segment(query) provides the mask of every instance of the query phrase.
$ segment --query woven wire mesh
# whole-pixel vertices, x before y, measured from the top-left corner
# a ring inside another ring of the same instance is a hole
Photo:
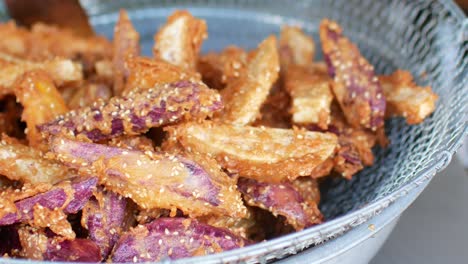
[[[274,240],[237,250],[181,262],[223,262],[232,261],[263,262],[276,258],[280,258],[339,235],[353,227],[362,223],[381,211],[398,198],[434,175],[448,164],[455,150],[460,146],[462,138],[467,133],[466,118],[466,107],[468,103],[468,90],[466,85],[467,65],[467,43],[466,18],[452,3],[445,1],[385,1],[365,0],[335,1],[321,0],[297,1],[241,0],[225,1],[205,0],[183,1],[152,1],[140,0],[126,1],[106,0],[100,1],[82,0],[98,33],[111,37],[119,8],[127,9],[134,24],[141,35],[143,51],[149,56],[153,42],[153,34],[175,8],[188,8],[193,14],[207,20],[210,35],[203,47],[204,51],[220,49],[230,44],[252,49],[264,38],[270,34],[278,34],[282,24],[300,25],[318,41],[317,29],[321,19],[326,17],[338,21],[342,26],[346,35],[356,43],[364,55],[375,67],[378,74],[389,73],[399,68],[411,71],[420,85],[431,85],[439,97],[435,113],[420,125],[408,126],[403,119],[391,119],[386,124],[386,131],[391,141],[390,147],[386,149],[375,149],[376,159],[374,165],[355,176],[351,181],[341,180],[329,180],[323,190],[321,209],[329,221],[324,224]]]

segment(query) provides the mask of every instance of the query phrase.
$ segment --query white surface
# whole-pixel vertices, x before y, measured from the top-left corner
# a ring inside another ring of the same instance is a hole
[[[427,188],[407,210],[401,217],[399,222],[391,235],[377,255],[370,263],[375,264],[384,264],[417,263],[431,264],[468,263],[468,173],[463,168],[459,160],[454,158],[451,164],[443,171],[436,175]]]

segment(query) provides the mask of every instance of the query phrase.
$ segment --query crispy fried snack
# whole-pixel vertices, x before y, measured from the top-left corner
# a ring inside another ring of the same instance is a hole
[[[34,70],[43,70],[49,74],[55,85],[59,86],[67,83],[79,81],[83,80],[82,66],[69,60],[59,59],[53,59],[51,60],[39,63],[26,61],[15,60],[14,63],[1,68],[0,73],[0,98],[8,94],[15,94],[15,80],[26,72]],[[0,57],[4,57],[1,54]]]
[[[203,81],[211,88],[220,89],[224,88],[227,83],[233,82],[241,76],[242,70],[244,72],[247,64],[248,54],[245,50],[235,46],[229,46],[220,53],[211,52],[198,58],[197,70],[201,73]]]
[[[130,72],[127,81],[125,89],[123,93],[125,95],[133,91],[134,92],[150,89],[161,85],[183,81],[186,81],[198,83],[203,86],[206,86],[201,83],[199,74],[196,74],[191,72],[185,71],[180,68],[162,60],[155,60],[139,57],[128,60]]]
[[[420,87],[413,81],[413,77],[410,72],[399,70],[390,75],[379,76],[379,80],[382,85],[387,103],[386,117],[397,116],[405,117],[408,124],[416,124],[420,123],[435,110],[435,103],[438,98],[438,96],[432,91],[430,86],[426,87]]]
[[[4,52],[22,58],[37,61],[48,60],[57,57],[80,60],[85,63],[93,65],[95,61],[105,58],[111,58],[112,54],[112,45],[108,40],[103,37],[96,36],[86,37],[87,38],[77,36],[67,29],[60,29],[56,27],[38,23],[33,25],[30,31],[16,26],[14,22],[0,24],[0,35],[3,36],[0,45],[0,52]]]
[[[152,140],[142,135],[143,136],[123,136],[111,139],[108,143],[108,145],[131,150],[149,151],[153,151],[155,150],[154,145]]]
[[[308,176],[319,165],[329,158],[334,152],[337,145],[337,139],[335,135],[328,133],[297,131],[281,129],[246,127],[209,122],[199,123],[187,123],[167,129],[171,137],[178,140],[186,150],[195,154],[205,154],[213,156],[219,163],[231,173],[266,182],[278,182],[295,179],[300,176]]]
[[[153,48],[154,57],[163,60],[180,67],[185,70],[191,71],[195,71],[199,51],[203,42],[207,37],[207,26],[205,21],[200,19],[194,18],[188,11],[176,11],[168,18],[166,23],[154,37],[155,41],[155,44]]]
[[[289,66],[284,77],[284,84],[292,99],[292,105],[291,109],[292,115],[292,121],[297,124],[316,124],[321,128],[326,129],[330,121],[330,109],[333,99],[333,95],[330,88],[331,80],[326,72],[320,69],[320,66],[314,67],[310,67],[298,66],[293,64]]]
[[[28,146],[23,145],[17,140],[3,135],[0,144],[0,175],[3,175],[12,180],[33,184],[44,183],[54,184],[70,177],[67,167],[57,164],[52,161],[44,159],[39,151]]]
[[[40,70],[27,72],[19,78],[17,80],[15,84],[15,93],[18,100],[23,105],[22,120],[26,122],[27,126],[26,134],[30,146],[35,147],[39,147],[44,143],[39,131],[37,131],[36,126],[43,123],[48,122],[54,119],[58,116],[68,111],[68,109],[64,101],[47,72]]]
[[[58,261],[95,262],[99,262],[101,258],[99,247],[92,241],[88,239],[77,238],[73,240],[66,240],[58,236],[48,236],[43,229],[34,228],[34,227],[25,226],[19,228],[18,232],[22,250],[21,249],[20,256],[27,258],[37,260]]]
[[[105,260],[120,236],[125,219],[127,203],[126,199],[114,193],[100,189],[98,189],[93,196],[83,208],[81,223],[89,232],[89,238],[99,246],[101,253],[102,259]]]
[[[263,183],[250,179],[240,178],[238,184],[238,189],[242,192],[244,199],[248,205],[262,208],[271,212],[276,216],[281,215],[285,217],[287,222],[297,230],[300,230],[322,222],[323,217],[318,208],[318,204],[315,202],[317,193],[311,194],[307,194],[308,188],[312,191],[312,186],[306,186],[299,184],[298,185],[303,194],[295,189],[295,186],[288,183]]]
[[[225,122],[241,125],[246,125],[254,122],[260,112],[260,108],[267,97],[273,84],[278,79],[279,65],[279,61],[276,40],[275,36],[270,36],[262,42],[254,52],[249,55],[248,63],[245,70],[241,74],[239,78],[232,82],[227,84],[227,87],[220,92],[225,105],[224,109],[218,117]]]
[[[349,124],[356,128],[361,126],[368,129],[375,131],[384,125],[384,117],[386,104],[382,88],[377,78],[374,73],[374,68],[360,53],[357,47],[347,38],[343,36],[341,27],[335,22],[330,20],[325,19],[321,21],[320,30],[320,37],[322,44],[322,48],[325,59],[328,66],[328,71],[333,80],[332,87],[337,100]]]
[[[155,88],[136,93],[132,92],[123,97],[113,97],[107,102],[100,100],[96,102],[92,106],[69,112],[52,122],[39,126],[39,130],[46,136],[62,134],[82,135],[95,142],[123,135],[137,135],[146,132],[152,127],[157,127],[189,119],[203,119],[210,115],[221,107],[220,96],[216,91],[211,90],[199,83],[194,83],[186,81],[181,81],[173,83],[160,85]]]
[[[264,126],[264,127],[288,129],[292,128],[291,115],[289,111],[291,103],[291,96],[283,89],[281,89],[276,92],[270,94],[262,106],[260,110],[260,117],[251,125],[258,127]]]
[[[97,178],[93,177],[88,178],[75,178],[71,180],[65,180],[53,186],[52,189],[18,201],[14,201],[16,209],[14,212],[0,210],[0,226],[9,225],[20,222],[28,222],[31,224],[38,224],[42,227],[41,223],[47,223],[51,224],[52,220],[46,216],[52,216],[52,214],[45,214],[45,210],[59,211],[66,214],[75,213],[81,210],[91,196],[97,184]]]
[[[112,262],[150,262],[157,261],[168,258],[173,260],[186,257],[205,255],[238,248],[248,244],[246,240],[233,234],[227,230],[210,226],[199,222],[197,220],[184,218],[160,218],[146,225],[139,225],[123,235],[117,243],[111,258]]]
[[[99,100],[99,99],[103,101],[107,101],[111,98],[113,94],[112,87],[105,82],[99,81],[86,81],[83,85],[75,89],[75,90],[68,100],[67,106],[71,109],[77,109],[86,107],[90,106],[95,102]]]
[[[235,181],[230,178],[217,167],[211,166],[210,161],[201,162],[201,157],[194,162],[181,156],[177,156],[149,151],[138,151],[70,140],[63,138],[54,138],[51,142],[51,151],[57,159],[69,165],[98,175],[101,183],[108,189],[131,199],[144,209],[163,208],[168,209],[177,208],[191,216],[196,216],[210,214],[218,214],[242,217],[245,213],[245,209],[241,201],[240,196],[235,187]]]
[[[307,66],[311,63],[314,57],[315,51],[315,47],[314,40],[308,36],[298,27],[286,26],[282,28],[280,35],[279,52],[280,56],[281,68],[282,71],[287,69],[289,65],[294,64],[294,65]]]
[[[128,60],[139,55],[140,53],[139,38],[139,34],[134,28],[125,10],[120,10],[119,19],[114,29],[113,54],[113,65],[114,85],[113,90],[115,95],[120,95],[124,89],[130,70],[126,60]]]

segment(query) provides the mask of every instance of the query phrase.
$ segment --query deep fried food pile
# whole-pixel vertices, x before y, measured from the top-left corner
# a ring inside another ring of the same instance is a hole
[[[154,36],[153,58],[141,57],[139,36],[126,12],[122,10],[115,28],[113,43],[99,36],[81,37],[69,31],[40,24],[27,31],[11,22],[0,25],[0,132],[0,254],[10,257],[57,261],[82,261],[143,262],[203,255],[237,248],[316,225],[325,221],[318,207],[320,201],[319,182],[323,177],[342,177],[349,179],[365,167],[373,164],[372,148],[377,144],[386,145],[384,118],[395,116],[406,117],[408,124],[418,124],[434,111],[437,97],[429,87],[418,87],[410,73],[400,70],[388,76],[377,76],[373,67],[345,35],[338,23],[324,19],[320,26],[320,35],[325,62],[314,61],[316,47],[312,38],[296,27],[284,26],[279,37],[270,35],[252,51],[231,45],[218,53],[199,54],[201,46],[207,37],[207,24],[186,11],[176,11]]]

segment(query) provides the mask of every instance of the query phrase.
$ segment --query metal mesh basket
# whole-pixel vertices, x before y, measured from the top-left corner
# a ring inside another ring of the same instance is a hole
[[[345,35],[351,38],[375,67],[378,73],[390,73],[398,68],[410,70],[420,85],[431,85],[439,96],[436,112],[422,124],[408,127],[403,119],[394,119],[387,122],[387,133],[392,143],[388,149],[376,149],[375,165],[362,171],[350,181],[342,180],[329,181],[323,193],[322,210],[328,219],[326,223],[283,237],[230,252],[209,256],[177,261],[181,263],[242,262],[263,262],[293,254],[310,246],[338,236],[351,228],[364,222],[415,187],[428,180],[448,164],[455,150],[460,146],[463,136],[467,134],[466,118],[465,114],[468,103],[468,90],[466,85],[467,63],[467,36],[465,16],[451,2],[442,0],[396,1],[355,0],[341,1],[315,0],[301,1],[237,0],[227,1],[205,0],[183,1],[150,1],[82,0],[97,31],[111,38],[118,11],[122,7],[128,10],[134,24],[141,35],[143,52],[149,55],[153,40],[152,35],[174,9],[187,8],[194,14],[207,20],[210,35],[203,47],[204,51],[217,50],[229,44],[234,44],[247,48],[253,48],[269,34],[278,33],[282,24],[299,24],[318,41],[317,31],[320,20],[327,17],[338,21],[344,29]]]

